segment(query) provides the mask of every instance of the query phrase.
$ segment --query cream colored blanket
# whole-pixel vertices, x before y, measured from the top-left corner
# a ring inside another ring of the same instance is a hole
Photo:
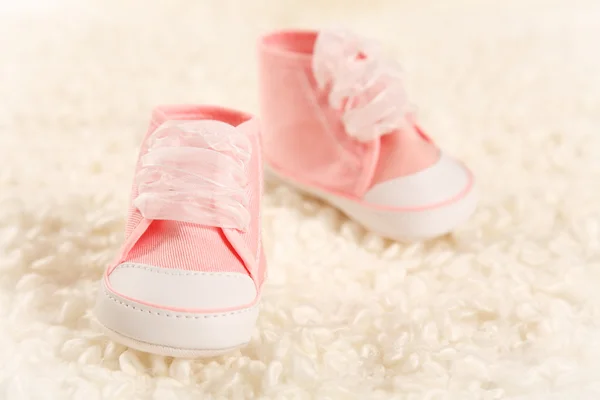
[[[592,400],[600,398],[600,14],[600,1],[588,0],[327,1],[323,0],[124,1],[26,0],[0,3],[0,281],[0,399],[197,399],[470,400],[493,399]],[[216,103],[256,112],[254,41],[261,32],[282,27],[328,27],[341,25],[378,39],[404,64],[409,89],[424,127],[444,148],[465,160],[477,175],[483,201],[474,218],[451,236],[425,243],[399,244],[376,237],[328,206],[282,186],[267,186],[264,210],[264,237],[271,271],[258,328],[250,346],[235,354],[204,361],[173,360],[139,353],[107,341],[94,326],[90,313],[98,278],[120,244],[137,147],[153,105],[161,103]]]

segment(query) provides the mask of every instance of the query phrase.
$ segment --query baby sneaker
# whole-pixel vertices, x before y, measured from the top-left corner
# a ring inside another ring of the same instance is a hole
[[[136,169],[124,244],[115,262],[106,269],[100,285],[95,314],[107,335],[116,341],[136,349],[167,356],[194,357],[217,355],[244,345],[250,341],[258,315],[258,304],[266,267],[262,246],[259,210],[262,187],[262,173],[258,124],[250,116],[233,110],[207,106],[165,106],[154,110],[150,127],[143,141]]]
[[[377,46],[366,40],[345,32],[284,31],[270,34],[262,38],[259,44],[263,154],[269,173],[332,204],[369,229],[383,236],[399,240],[420,240],[445,234],[464,221],[475,211],[477,199],[473,188],[473,176],[465,166],[440,150],[416,123],[399,76],[399,70],[393,62],[384,58]]]

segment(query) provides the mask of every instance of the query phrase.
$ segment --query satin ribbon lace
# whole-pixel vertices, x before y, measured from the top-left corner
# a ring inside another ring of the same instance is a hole
[[[141,157],[141,167],[136,175],[138,195],[133,202],[144,218],[156,220],[171,220],[225,228],[245,230],[250,222],[250,214],[248,210],[248,198],[246,188],[248,184],[248,166],[251,154],[251,144],[247,136],[234,127],[219,121],[167,121],[154,131],[148,139],[148,151]]]
[[[347,134],[357,140],[366,142],[388,133],[411,126],[410,117],[412,110],[405,92],[400,74],[400,67],[394,62],[385,58],[377,45],[366,40],[342,31],[326,31],[319,34],[314,47],[312,69],[319,90],[328,90],[328,102],[331,107],[343,113],[341,119]]]

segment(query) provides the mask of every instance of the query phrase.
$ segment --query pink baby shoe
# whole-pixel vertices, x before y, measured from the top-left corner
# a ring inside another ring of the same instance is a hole
[[[124,244],[115,262],[107,268],[102,279],[95,310],[96,316],[109,338],[136,349],[167,356],[194,357],[217,355],[247,344],[251,338],[258,315],[258,303],[265,276],[266,266],[261,240],[260,207],[262,184],[261,150],[257,121],[242,112],[211,106],[164,106],[154,110],[149,130],[143,141],[136,169]]]
[[[416,123],[395,64],[384,57],[378,47],[366,40],[345,32],[284,31],[270,34],[262,38],[259,44],[263,153],[269,173],[292,185],[329,202],[369,229],[386,237],[399,240],[415,240],[431,238],[448,232],[467,219],[475,210],[477,201],[471,172],[462,164],[440,150]]]

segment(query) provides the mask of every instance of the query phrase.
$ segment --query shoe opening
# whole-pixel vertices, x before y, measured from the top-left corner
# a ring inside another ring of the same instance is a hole
[[[312,55],[318,32],[314,31],[301,31],[292,30],[288,31],[279,31],[271,33],[263,37],[260,42],[261,50],[275,53],[279,53],[283,55],[308,56]]]
[[[153,122],[158,125],[169,120],[214,120],[221,121],[233,126],[238,126],[252,118],[252,115],[236,110],[218,106],[200,105],[163,105],[155,108],[152,115]]]

